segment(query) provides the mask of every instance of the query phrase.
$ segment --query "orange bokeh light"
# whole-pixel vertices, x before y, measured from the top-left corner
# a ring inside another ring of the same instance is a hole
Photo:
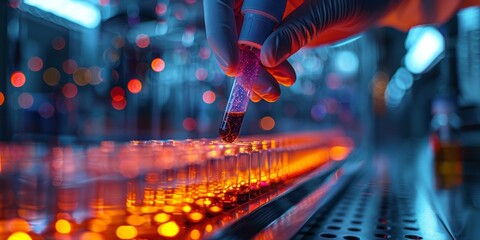
[[[204,215],[198,212],[194,212],[190,214],[189,213],[189,217],[192,221],[197,222],[201,221],[204,217]]]
[[[33,57],[31,58],[30,58],[27,64],[30,70],[35,72],[40,71],[43,67],[43,60],[39,57]]]
[[[154,58],[156,59],[153,59],[151,63],[151,67],[155,72],[159,72],[163,71],[165,67],[165,63],[163,59],[159,58]]]
[[[25,220],[21,218],[13,218],[15,219],[11,219],[6,225],[8,231],[13,232],[27,232],[31,230],[30,227],[29,223]]]
[[[12,73],[10,80],[11,80],[11,84],[15,87],[21,87],[25,84],[26,80],[26,78],[24,74],[20,71],[14,71],[16,72]]]
[[[81,237],[80,235],[80,240],[104,240],[103,236],[101,234],[93,232],[84,232],[86,233],[82,233]]]
[[[142,89],[142,84],[140,80],[136,79],[131,79],[128,83],[128,89],[131,93],[135,94],[139,93]]]
[[[0,93],[0,106],[3,105],[5,98],[4,94],[1,92]]]
[[[72,228],[70,223],[67,220],[63,219],[59,219],[55,224],[55,229],[56,229],[58,233],[65,234],[66,234],[70,233]]]
[[[340,146],[335,146],[330,149],[329,153],[332,160],[339,161],[343,160],[347,157],[350,152],[350,147]]]
[[[131,215],[127,217],[126,222],[131,225],[134,226],[139,226],[143,224],[147,221],[145,217],[144,216],[136,215]]]
[[[194,240],[199,239],[200,239],[201,235],[200,231],[197,229],[195,229],[191,231],[189,237],[190,235],[190,238]]]
[[[273,129],[275,125],[275,121],[272,117],[268,116],[264,117],[260,120],[260,126],[262,130],[268,131]]]
[[[68,83],[64,85],[62,89],[62,92],[66,98],[73,98],[77,95],[78,91],[78,90],[75,84],[71,83]]]
[[[116,234],[118,238],[123,239],[131,239],[135,238],[138,234],[138,232],[136,228],[132,226],[128,226],[124,225],[125,226],[119,226],[116,231]]]
[[[154,216],[154,221],[158,223],[163,223],[168,221],[169,219],[170,221],[170,215],[169,215],[165,213],[159,213]]]
[[[209,91],[205,91],[202,96],[203,101],[208,104],[212,104],[216,99],[216,95],[213,91],[207,90]]]
[[[179,233],[180,229],[180,227],[173,221],[171,221],[160,225],[158,228],[158,232],[161,236],[168,237],[174,237]]]
[[[15,232],[9,236],[7,240],[32,240],[32,238],[27,233],[23,232]]]

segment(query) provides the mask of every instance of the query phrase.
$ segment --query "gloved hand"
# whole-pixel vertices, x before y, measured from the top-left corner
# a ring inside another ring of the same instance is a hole
[[[383,18],[387,19],[394,19],[395,11],[408,11],[410,5],[424,7],[423,0],[293,0],[288,0],[283,21],[265,41],[261,50],[260,59],[263,66],[259,73],[259,77],[254,86],[252,100],[257,102],[262,98],[268,101],[276,101],[281,93],[278,83],[289,86],[295,82],[295,75],[293,67],[285,60],[304,46],[314,46],[340,40],[363,31]],[[242,24],[243,18],[241,11],[243,0],[204,0],[204,11],[207,39],[220,65],[225,73],[230,76],[236,75],[238,70],[239,54],[237,39]],[[396,26],[392,21],[384,21],[384,25]],[[422,9],[411,12],[411,14],[423,14]],[[458,4],[459,0],[454,0]]]

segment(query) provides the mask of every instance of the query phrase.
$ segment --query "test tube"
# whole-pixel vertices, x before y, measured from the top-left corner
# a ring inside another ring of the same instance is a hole
[[[224,175],[223,158],[223,154],[218,145],[219,144],[210,144],[209,148],[207,152],[207,171],[208,177],[207,194],[206,198],[204,202],[207,212],[210,216],[214,216],[222,212],[222,208],[223,188]]]
[[[273,139],[271,140],[270,141],[270,161],[269,165],[270,169],[270,182],[271,186],[275,186],[279,183],[278,168],[279,167],[278,162],[278,155],[277,140]]]
[[[232,142],[237,139],[248,104],[254,82],[258,76],[260,50],[264,42],[273,30],[277,24],[281,22],[286,5],[287,0],[245,0],[243,2],[241,12],[244,16],[242,25],[238,40],[240,51],[240,73],[235,80],[230,95],[219,131],[222,140],[228,142]]]
[[[239,146],[239,152],[237,162],[237,204],[243,204],[249,200],[250,190],[250,161],[252,148],[250,144],[246,143],[241,143],[237,146]]]
[[[228,142],[234,142],[238,137],[246,110],[252,93],[252,89],[254,82],[257,78],[259,65],[259,50],[253,47],[244,47],[240,52],[240,75],[238,75],[234,81],[233,85],[222,121],[219,129],[219,133],[222,140]]]
[[[238,195],[237,186],[237,162],[238,146],[231,144],[223,144],[224,150],[224,166],[225,172],[224,185],[223,208],[224,212],[225,211],[229,210],[237,206],[237,193]]]
[[[254,199],[260,195],[260,181],[261,175],[260,170],[261,166],[260,161],[260,152],[262,148],[262,143],[258,141],[254,141],[251,143],[252,149],[250,161],[250,199]]]
[[[266,140],[262,140],[264,141],[261,141],[260,159],[260,190],[262,194],[267,192],[269,190],[270,184],[270,180],[271,148],[271,142]]]

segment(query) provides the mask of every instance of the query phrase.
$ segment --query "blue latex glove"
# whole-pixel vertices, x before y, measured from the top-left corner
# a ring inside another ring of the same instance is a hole
[[[336,41],[360,32],[364,30],[395,6],[399,0],[288,0],[286,12],[288,15],[272,34],[266,39],[261,50],[260,60],[263,66],[259,73],[259,77],[253,88],[254,94],[251,99],[258,102],[261,98],[271,102],[277,100],[280,94],[279,83],[290,87],[295,81],[295,73],[292,67],[286,60],[301,48],[307,45],[316,45]],[[239,56],[239,51],[237,43],[237,37],[241,27],[243,18],[241,11],[242,0],[204,0],[204,12],[207,38],[220,66],[227,75],[235,76],[238,70]]]

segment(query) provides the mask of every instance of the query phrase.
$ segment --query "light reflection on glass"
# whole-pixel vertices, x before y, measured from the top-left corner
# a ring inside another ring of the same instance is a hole
[[[0,213],[7,226],[0,231],[0,237],[7,239],[20,239],[37,236],[52,237],[63,239],[124,239],[141,238],[154,239],[159,237],[197,239],[245,215],[263,205],[286,189],[288,182],[322,165],[329,160],[341,160],[334,157],[337,148],[348,149],[354,146],[337,141],[330,148],[324,139],[333,139],[318,133],[301,133],[303,134],[275,135],[265,140],[264,136],[249,137],[232,144],[210,139],[153,141],[132,141],[128,143],[102,142],[97,146],[59,146],[51,148],[41,145],[0,144],[0,183],[3,187],[0,200]]]

